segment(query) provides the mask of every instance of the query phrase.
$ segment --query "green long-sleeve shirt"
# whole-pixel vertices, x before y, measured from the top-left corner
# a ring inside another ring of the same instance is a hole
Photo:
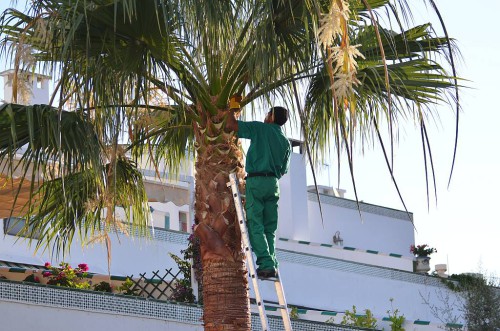
[[[256,122],[258,121],[248,122],[238,121],[238,130],[237,134],[239,138],[246,138],[251,140],[250,146],[247,153],[246,162],[246,173],[273,173],[279,179],[289,170],[291,147],[289,142],[279,125],[271,123]]]

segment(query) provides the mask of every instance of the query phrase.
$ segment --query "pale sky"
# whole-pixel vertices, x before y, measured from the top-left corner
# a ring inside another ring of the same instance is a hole
[[[500,67],[497,62],[500,49],[497,21],[484,18],[485,8],[494,14],[500,11],[500,2],[493,0],[480,0],[472,6],[461,5],[455,0],[435,0],[447,26],[448,33],[456,40],[462,55],[458,65],[458,75],[470,81],[462,83],[471,88],[461,90],[461,107],[457,158],[451,184],[447,187],[452,158],[455,128],[453,110],[448,106],[439,106],[440,122],[429,131],[437,179],[437,206],[432,193],[430,208],[427,208],[422,148],[419,130],[412,124],[407,124],[400,137],[399,147],[396,151],[395,167],[396,177],[408,210],[414,213],[416,231],[416,244],[427,244],[438,249],[438,253],[432,255],[431,265],[443,263],[448,264],[448,273],[476,272],[480,271],[500,278],[500,253],[494,243],[500,240],[500,216],[496,207],[500,205],[498,189],[500,185],[500,129],[500,108],[496,99],[500,96],[498,80],[500,76]],[[392,184],[381,153],[377,151],[365,152],[364,157],[358,155],[355,160],[355,172],[358,198],[368,203],[399,209],[403,207]],[[436,16],[422,5],[413,11],[417,22],[424,22],[423,17],[433,22],[435,30],[440,30]],[[348,173],[344,171],[340,186],[348,191],[346,197],[355,199]],[[337,183],[336,162],[331,167],[330,179],[334,187]],[[424,1],[407,1],[413,6]],[[323,172],[323,180],[328,177]]]
[[[500,255],[494,244],[500,238],[500,216],[495,207],[500,204],[498,190],[500,186],[500,132],[497,128],[500,122],[500,108],[496,99],[500,94],[497,80],[500,75],[500,67],[497,63],[500,52],[500,45],[497,41],[497,22],[493,19],[485,17],[485,9],[491,13],[500,13],[500,3],[495,0],[479,0],[473,5],[461,5],[455,0],[435,0],[447,25],[448,33],[456,40],[462,55],[458,62],[458,75],[470,81],[463,83],[471,88],[461,90],[462,111],[460,115],[459,140],[456,163],[451,185],[447,187],[452,158],[454,134],[454,110],[448,106],[439,106],[440,122],[429,128],[429,134],[437,179],[437,206],[432,193],[429,211],[427,205],[423,159],[419,130],[411,123],[405,124],[400,136],[399,146],[395,151],[395,174],[408,210],[414,214],[416,230],[416,244],[428,244],[439,251],[432,256],[431,265],[443,263],[448,264],[448,273],[476,272],[480,271],[500,277]],[[355,175],[359,199],[365,202],[398,209],[403,209],[385,166],[380,150],[376,150],[357,155],[355,159]],[[440,31],[437,17],[423,5],[424,0],[410,0],[416,22],[422,23],[431,20],[436,30]],[[332,186],[337,186],[337,167],[334,159],[329,167],[324,167],[319,184],[328,185],[328,177]],[[344,167],[339,187],[347,190],[346,198],[355,199],[349,176]],[[9,6],[10,0],[0,0],[0,13]],[[5,63],[0,63],[0,70],[5,69]],[[20,6],[26,2],[19,0]]]

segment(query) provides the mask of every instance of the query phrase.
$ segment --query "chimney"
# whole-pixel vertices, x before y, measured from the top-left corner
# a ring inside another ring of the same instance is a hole
[[[448,275],[446,273],[447,269],[447,265],[445,264],[436,264],[435,266],[435,270],[438,276],[444,278],[448,278]]]

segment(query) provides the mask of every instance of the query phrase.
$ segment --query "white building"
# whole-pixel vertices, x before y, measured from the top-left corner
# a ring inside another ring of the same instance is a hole
[[[414,244],[414,230],[411,213],[345,199],[341,190],[320,187],[319,197],[323,218],[320,214],[318,197],[314,189],[307,186],[304,159],[300,152],[292,154],[290,172],[280,180],[281,196],[279,214],[280,221],[277,236],[277,255],[288,304],[298,308],[299,320],[293,320],[294,330],[343,330],[340,325],[319,323],[327,320],[339,324],[346,310],[352,311],[353,305],[361,315],[368,308],[378,320],[378,328],[390,329],[387,311],[397,309],[406,319],[404,326],[406,330],[432,331],[464,323],[463,319],[452,319],[461,314],[453,303],[460,298],[449,289],[439,277],[414,272],[414,258],[409,251],[410,245]],[[72,330],[118,328],[122,330],[201,330],[201,307],[77,291],[70,291],[41,286],[22,284],[0,280],[0,325],[7,325],[9,330],[23,330],[42,325],[50,325],[51,329],[64,330],[70,322]],[[194,181],[191,164],[187,161],[179,177],[171,177],[166,168],[157,169],[147,164],[141,165],[150,202],[154,227],[151,240],[120,235],[112,236],[112,253],[111,276],[126,276],[178,267],[167,253],[181,255],[180,251],[186,248],[193,217]],[[40,266],[51,259],[47,252],[34,253],[32,248],[6,229],[7,219],[0,223],[5,235],[0,241],[0,272],[21,272],[23,266],[18,264]],[[107,274],[106,246],[99,244],[83,249],[75,242],[70,256],[64,260],[73,264],[88,263],[92,272]],[[261,282],[264,300],[276,302],[274,290],[269,282]],[[431,308],[448,309],[450,317],[434,315]],[[271,318],[271,329],[280,329],[279,318]],[[253,330],[260,330],[260,323],[254,313]],[[270,310],[269,315],[280,315]]]
[[[17,103],[26,105],[33,104],[48,104],[49,100],[49,85],[51,77],[50,76],[34,73],[23,71],[18,71],[17,84]],[[0,72],[0,77],[2,77],[4,82],[4,103],[12,103],[13,99],[15,70],[10,69],[5,71]]]

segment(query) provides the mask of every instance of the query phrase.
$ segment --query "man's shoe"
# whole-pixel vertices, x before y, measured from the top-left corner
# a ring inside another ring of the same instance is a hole
[[[269,278],[277,278],[277,273],[276,269],[257,269],[257,277],[260,278],[266,279]]]

